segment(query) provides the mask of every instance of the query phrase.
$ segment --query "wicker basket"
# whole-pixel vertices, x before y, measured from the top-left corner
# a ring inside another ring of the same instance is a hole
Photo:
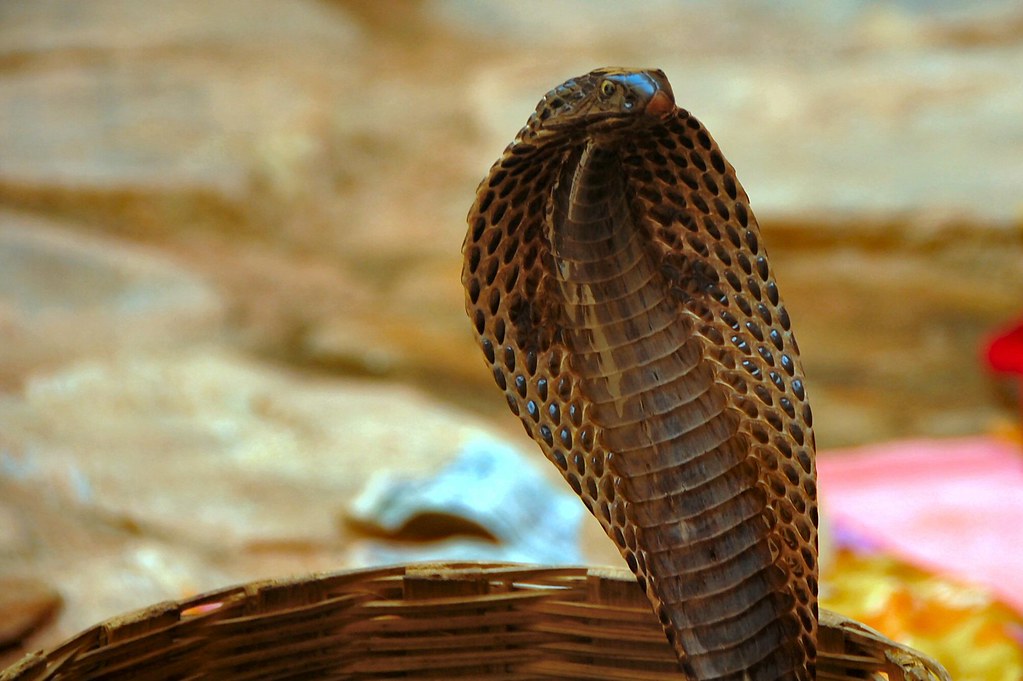
[[[176,602],[163,603],[96,625],[48,652],[31,654],[0,674],[0,681],[51,679],[306,679],[538,679],[679,680],[674,655],[633,576],[624,570],[478,564],[436,564],[342,572],[243,585]],[[948,679],[941,667],[924,656],[896,645],[864,626],[830,613],[822,613],[819,641],[818,679]]]

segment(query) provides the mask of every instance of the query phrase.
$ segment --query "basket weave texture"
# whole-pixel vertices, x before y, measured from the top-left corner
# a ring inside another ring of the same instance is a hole
[[[673,653],[632,573],[619,569],[459,563],[402,566],[251,583],[176,602],[163,603],[96,625],[48,652],[31,654],[0,674],[0,681],[115,679],[468,679],[489,680],[563,679],[664,681],[681,679]],[[845,679],[948,679],[938,664],[914,651],[895,644],[873,630],[832,613],[821,612],[817,678],[823,681]]]

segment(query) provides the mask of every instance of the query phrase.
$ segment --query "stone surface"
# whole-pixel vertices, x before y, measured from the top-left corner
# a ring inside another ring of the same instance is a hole
[[[1011,409],[1011,404],[997,400],[993,378],[983,367],[980,347],[985,336],[1002,320],[1020,314],[1023,286],[1023,260],[1010,240],[992,242],[988,249],[969,242],[945,250],[907,247],[884,249],[817,249],[800,258],[787,254],[774,262],[803,353],[819,444],[827,448],[900,437],[947,436],[983,432]]]
[[[125,610],[263,576],[341,567],[354,564],[359,535],[337,520],[378,469],[387,468],[411,477],[430,474],[468,442],[496,437],[492,429],[464,412],[437,404],[410,388],[356,380],[317,379],[276,369],[201,345],[186,352],[84,360],[53,373],[32,376],[19,392],[0,397],[0,513],[6,531],[0,535],[0,574],[43,574],[65,594],[67,607],[48,641]],[[578,508],[572,528],[561,536],[567,561],[578,562]],[[548,505],[537,497],[535,509]]]
[[[0,649],[14,645],[46,623],[61,606],[61,596],[45,583],[31,579],[0,578]]]
[[[72,500],[138,526],[199,542],[213,537],[225,547],[283,538],[325,541],[336,533],[333,509],[356,493],[372,472],[383,464],[412,474],[428,472],[435,461],[450,455],[465,439],[487,433],[480,424],[432,404],[410,391],[367,382],[309,381],[214,350],[187,353],[84,361],[54,373],[31,377],[21,394],[0,399],[0,430],[4,431],[6,468],[24,485],[57,487]]]
[[[5,3],[0,12],[0,56],[9,66],[0,82],[0,143],[6,151],[0,164],[0,180],[18,185],[121,191],[139,188],[169,192],[194,191],[237,195],[245,191],[254,171],[273,175],[280,166],[298,162],[313,151],[318,102],[303,82],[303,73],[321,71],[311,63],[316,58],[350,59],[359,48],[360,36],[339,9],[304,1],[288,8],[268,0],[218,2],[215,6],[191,0],[158,11],[131,0],[100,0],[85,7],[59,0],[34,3]]]
[[[0,211],[0,331],[3,335],[3,352],[0,356],[0,378],[23,375],[33,368],[63,363],[72,358],[146,348],[171,347],[216,335],[224,313],[222,300],[206,283],[158,252],[125,244],[116,240],[74,232],[75,225],[43,219],[26,214]]]

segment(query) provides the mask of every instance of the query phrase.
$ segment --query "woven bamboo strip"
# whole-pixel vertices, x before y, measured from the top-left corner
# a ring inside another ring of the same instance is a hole
[[[97,625],[49,651],[32,654],[0,674],[0,681],[119,679],[232,679],[258,681],[294,679],[459,679],[465,681],[569,679],[663,681],[679,679],[675,658],[631,573],[622,570],[459,563],[348,571],[234,587],[177,602],[163,603]],[[819,641],[818,678],[824,681],[855,679],[926,680],[946,678],[934,662],[897,645],[860,624],[823,611]]]

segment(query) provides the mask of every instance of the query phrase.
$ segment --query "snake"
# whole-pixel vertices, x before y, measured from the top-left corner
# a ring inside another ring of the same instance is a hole
[[[748,196],[710,133],[690,112],[677,106],[669,81],[661,70],[604,68],[570,79],[548,92],[479,185],[467,221],[462,274],[467,312],[486,362],[512,413],[614,542],[648,598],[686,677],[693,679],[814,679],[818,622],[818,517],[813,423],[798,346]]]

